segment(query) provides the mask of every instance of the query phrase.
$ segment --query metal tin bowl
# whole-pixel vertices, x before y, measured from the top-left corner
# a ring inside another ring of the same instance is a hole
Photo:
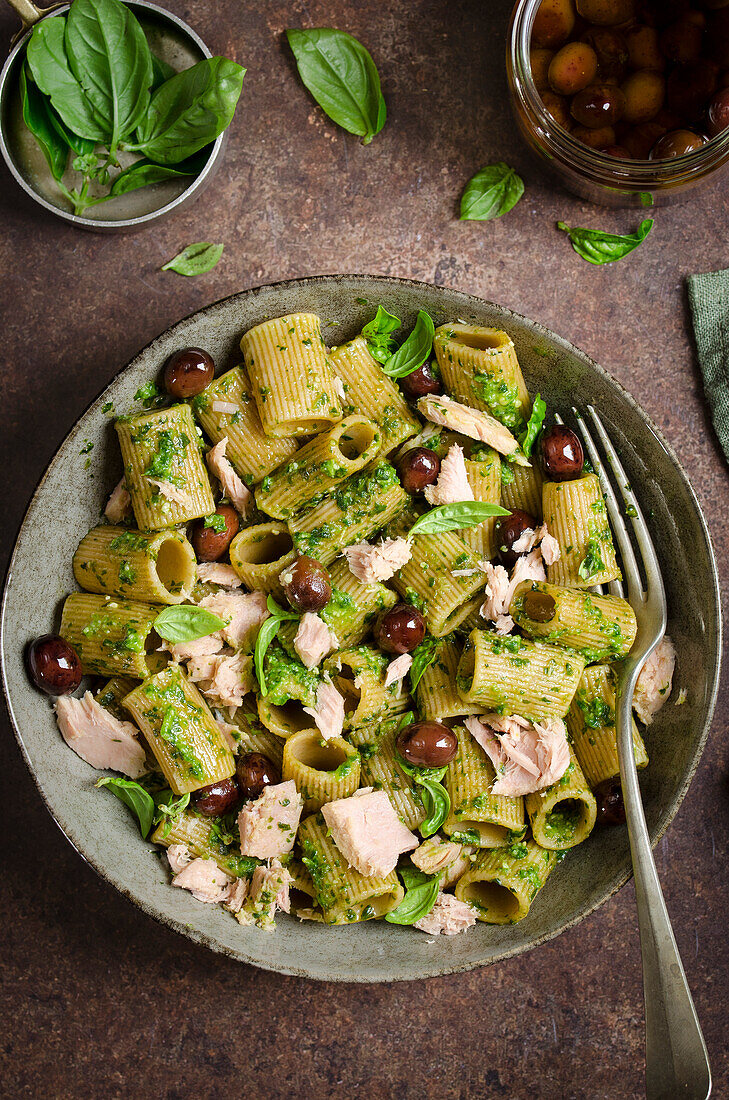
[[[159,196],[161,205],[143,213],[137,212],[142,191],[130,192],[111,201],[118,216],[102,218],[77,215],[56,205],[33,186],[28,158],[19,141],[19,133],[22,129],[15,118],[18,108],[18,72],[33,25],[41,19],[67,11],[70,5],[65,3],[46,9],[38,9],[28,0],[9,0],[23,20],[23,30],[14,45],[0,73],[0,152],[12,176],[25,193],[36,203],[55,216],[77,227],[101,233],[112,233],[136,231],[169,216],[198,197],[208,185],[220,163],[227,136],[226,131],[218,137],[212,146],[209,158],[201,171],[182,191],[170,198],[168,193],[181,185],[177,182],[157,184],[143,190],[148,198]],[[144,25],[153,29],[161,44],[166,45],[173,55],[171,62],[175,68],[174,55],[178,55],[184,68],[184,55],[195,61],[213,56],[204,42],[184,21],[148,0],[125,0]]]

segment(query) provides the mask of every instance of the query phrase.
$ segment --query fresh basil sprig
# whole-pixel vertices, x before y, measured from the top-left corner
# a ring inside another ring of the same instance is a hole
[[[164,821],[162,832],[163,837],[167,837],[172,827],[190,803],[190,792],[186,793],[178,797],[168,788],[159,792],[155,797],[156,810],[153,823],[158,824]]]
[[[415,534],[433,534],[476,526],[490,517],[510,515],[509,511],[498,505],[479,501],[473,501],[437,506],[417,519],[409,531],[409,537]]]
[[[644,241],[654,224],[653,219],[645,219],[634,234],[618,235],[596,230],[578,227],[571,228],[563,222],[557,222],[557,228],[568,234],[574,251],[591,264],[600,265],[617,261],[630,253]]]
[[[387,311],[384,307],[380,305],[374,318],[363,327],[362,334],[366,341],[370,353],[376,360],[382,364],[386,363],[392,356],[394,349],[394,342],[391,335],[402,325],[400,319]]]
[[[422,794],[426,817],[419,827],[420,835],[425,839],[434,835],[442,825],[449,813],[451,804],[448,792],[441,782],[421,778],[418,782]]]
[[[254,653],[254,665],[261,695],[265,696],[268,694],[263,664],[265,656],[272,642],[278,633],[282,622],[298,620],[300,616],[296,613],[287,611],[283,608],[269,595],[267,599],[267,606],[270,616],[261,624],[256,639]]]
[[[155,811],[155,802],[151,795],[137,782],[117,777],[104,777],[97,781],[96,786],[106,788],[129,807],[135,814],[139,823],[141,834],[145,839],[151,828]]]
[[[413,661],[409,671],[409,675],[411,691],[414,691],[427,668],[433,664],[436,658],[439,640],[429,635],[412,651]]]
[[[204,608],[193,605],[182,604],[169,606],[157,616],[154,622],[154,629],[159,636],[167,641],[174,643],[183,643],[207,636],[221,629],[225,624],[223,619]]]
[[[288,29],[286,33],[289,44],[294,54],[301,79],[316,101],[334,122],[349,132],[362,137],[364,144],[369,144],[375,135],[381,131],[386,121],[386,105],[381,90],[379,74],[370,54],[360,42],[349,34],[330,28]]]
[[[392,354],[382,365],[383,372],[388,376],[395,379],[404,377],[414,372],[426,361],[431,353],[435,329],[433,320],[425,310],[419,310],[414,328],[399,349]]]
[[[432,911],[440,890],[442,875],[430,876],[416,869],[407,867],[401,869],[399,873],[406,890],[403,900],[396,908],[385,915],[385,920],[391,923],[402,925],[412,925]]]
[[[73,133],[96,142],[105,142],[110,135],[96,114],[83,88],[71,70],[65,44],[66,19],[62,15],[45,19],[35,25],[27,46],[27,60],[34,80],[40,90],[49,97],[52,105],[65,124]]]
[[[534,398],[532,410],[528,423],[524,432],[519,439],[520,446],[525,456],[529,458],[534,444],[544,421],[546,413],[546,404],[539,393]]]
[[[522,197],[524,190],[524,183],[514,170],[504,163],[500,162],[483,168],[470,179],[462,195],[460,207],[460,220],[490,220],[508,213]]]
[[[174,165],[159,165],[145,159],[138,161],[120,173],[112,182],[110,192],[111,196],[116,196],[128,193],[134,190],[171,179],[197,175],[203,168],[209,154],[206,149],[203,155],[197,155]]]
[[[166,271],[170,270],[184,276],[191,277],[206,273],[214,268],[222,257],[224,245],[205,242],[199,242],[187,246],[179,253],[164,265],[161,270]]]

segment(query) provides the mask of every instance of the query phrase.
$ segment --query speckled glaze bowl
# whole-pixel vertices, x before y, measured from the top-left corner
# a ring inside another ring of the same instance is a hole
[[[640,779],[652,841],[662,836],[685,795],[705,742],[715,701],[721,645],[719,593],[714,558],[706,526],[688,479],[653,425],[628,394],[585,354],[534,322],[501,307],[458,292],[414,282],[367,276],[333,276],[299,280],[250,290],[222,300],[179,322],[152,342],[110,384],[70,431],[35,493],[18,538],[4,593],[0,642],[8,704],[20,746],[48,808],[73,846],[107,881],[146,912],[193,940],[232,957],[271,970],[323,980],[369,982],[414,979],[469,969],[525,951],[553,937],[591,913],[626,882],[631,872],[626,828],[597,831],[562,862],[538,896],[527,918],[513,927],[481,924],[461,936],[431,939],[418,931],[377,921],[339,928],[280,917],[275,935],[241,926],[218,906],[207,906],[169,885],[159,854],[140,837],[134,818],[118,800],[93,788],[97,774],[68,748],[58,734],[48,700],[32,688],[24,671],[23,650],[32,637],[58,629],[62,597],[75,587],[70,562],[77,543],[98,518],[107,495],[122,472],[112,421],[100,409],[111,400],[119,413],[131,407],[136,389],[159,374],[168,355],[184,345],[201,345],[213,353],[219,372],[236,364],[241,333],[263,319],[302,309],[320,314],[327,343],[341,343],[357,334],[380,302],[411,326],[419,308],[427,309],[437,323],[458,319],[505,328],[513,338],[528,385],[568,419],[570,406],[594,403],[601,412],[651,524],[667,587],[670,631],[678,652],[676,686],[688,688],[684,706],[666,705],[646,737],[652,762]],[[80,447],[88,440],[94,444],[88,470]]]

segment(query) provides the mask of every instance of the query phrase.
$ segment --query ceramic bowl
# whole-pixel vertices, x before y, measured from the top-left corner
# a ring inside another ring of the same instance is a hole
[[[299,280],[246,291],[213,304],[166,330],[121,371],[70,431],[36,490],[19,534],[5,590],[0,641],[7,698],[18,741],[47,806],[74,848],[113,886],[148,913],[189,938],[236,959],[271,970],[323,980],[371,982],[421,978],[469,969],[523,952],[557,935],[592,912],[627,881],[631,868],[625,827],[597,830],[555,870],[524,921],[512,926],[478,925],[463,935],[433,939],[417,931],[378,921],[338,928],[281,917],[275,935],[241,926],[220,907],[200,904],[184,891],[172,888],[152,847],[141,839],[134,819],[122,802],[94,788],[95,772],[66,747],[58,733],[48,699],[33,689],[24,671],[23,650],[32,637],[58,629],[61,601],[74,584],[70,560],[78,541],[98,519],[108,493],[121,474],[121,462],[112,423],[101,407],[112,400],[117,413],[132,407],[135,390],[159,374],[167,357],[180,346],[201,345],[212,353],[221,372],[238,362],[240,334],[262,319],[301,310],[319,313],[328,344],[341,343],[357,334],[380,302],[411,326],[420,307],[426,309],[438,324],[456,318],[505,329],[513,338],[530,390],[541,392],[552,409],[568,417],[570,405],[596,404],[606,424],[651,524],[667,587],[670,632],[678,653],[676,688],[687,687],[685,705],[667,704],[647,734],[651,763],[640,779],[652,841],[659,840],[684,798],[705,742],[715,700],[721,644],[720,607],[715,562],[705,522],[686,475],[650,420],[618,383],[582,352],[536,323],[499,306],[454,291],[414,282],[366,276],[334,276]],[[94,444],[89,469],[80,448],[88,440]]]

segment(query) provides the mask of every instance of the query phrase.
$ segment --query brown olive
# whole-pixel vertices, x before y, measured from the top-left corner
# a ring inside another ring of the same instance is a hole
[[[601,152],[616,159],[621,159],[628,160],[632,159],[630,152],[623,145],[614,145],[610,146],[607,146],[601,149]]]
[[[621,86],[625,99],[625,106],[622,120],[626,123],[638,124],[650,121],[662,108],[666,92],[665,80],[661,74],[652,70],[642,70],[630,74]]]
[[[705,22],[705,17],[696,12],[691,12],[670,25],[661,33],[659,41],[660,48],[664,56],[670,60],[678,63],[697,61],[701,55]]]
[[[539,445],[542,466],[547,479],[558,482],[577,479],[582,472],[584,464],[584,453],[582,445],[576,434],[564,425],[557,424],[542,434]]]
[[[597,785],[593,792],[597,803],[597,815],[596,822],[598,826],[611,826],[623,824],[626,819],[620,779],[616,777],[607,779]]]
[[[630,67],[635,70],[649,69],[662,72],[666,66],[666,61],[660,50],[658,33],[653,26],[638,25],[629,29],[625,33],[625,39],[628,52]]]
[[[573,117],[578,123],[589,128],[597,128],[609,125],[613,125],[620,120],[623,114],[625,103],[623,92],[615,85],[604,83],[593,83],[575,95],[572,100],[570,109]]]
[[[535,46],[545,48],[557,48],[567,40],[575,25],[575,10],[572,0],[542,0],[534,20],[532,28],[532,42]]]
[[[633,18],[635,10],[635,0],[576,0],[577,12],[591,23],[601,25],[614,25],[624,23]]]
[[[499,517],[494,524],[494,535],[497,547],[497,554],[501,563],[508,568],[512,567],[521,555],[513,550],[513,545],[527,529],[535,530],[537,526],[535,518],[530,514],[517,508],[507,516]]]
[[[207,351],[197,347],[188,347],[173,354],[166,363],[164,374],[165,387],[168,393],[180,401],[200,394],[212,381],[214,374],[214,361]]]
[[[541,94],[542,102],[547,112],[557,124],[567,131],[571,130],[573,122],[569,112],[569,103],[565,98],[550,91]]]
[[[594,81],[597,73],[598,61],[594,48],[584,42],[569,42],[557,52],[550,63],[548,75],[550,86],[555,93],[563,95],[573,95]]]
[[[241,796],[240,790],[235,776],[219,780],[211,784],[197,790],[191,794],[191,801],[196,811],[207,817],[217,817],[227,813],[234,808]]]
[[[409,493],[421,492],[426,486],[434,484],[437,480],[440,470],[440,460],[435,452],[427,448],[419,447],[407,451],[403,456],[398,465],[398,471],[402,487]]]
[[[449,764],[455,757],[459,743],[453,731],[439,722],[426,720],[412,724],[406,727],[397,735],[396,742],[397,751],[406,763],[416,767],[438,768]]]
[[[80,660],[74,648],[60,636],[46,634],[35,640],[29,647],[27,653],[27,661],[29,673],[33,682],[38,689],[50,695],[56,696],[70,694],[79,686],[82,676],[82,668]]]
[[[553,619],[556,612],[556,602],[551,595],[538,589],[531,590],[523,597],[522,604],[523,613],[533,622],[546,623]]]
[[[400,386],[404,393],[413,400],[429,394],[439,394],[441,390],[441,382],[435,377],[430,363],[426,362],[414,371],[399,380]]]
[[[614,145],[616,141],[615,129],[609,126],[592,129],[586,127],[578,126],[573,129],[572,134],[574,138],[595,149],[602,149],[608,146]]]
[[[675,111],[685,119],[690,120],[698,118],[715,93],[718,83],[718,67],[714,62],[704,59],[676,66],[669,76],[667,83],[667,100],[669,108]]]
[[[554,55],[554,51],[542,48],[534,48],[530,50],[530,65],[532,77],[538,92],[542,92],[549,89],[548,71],[550,63]]]
[[[708,131],[710,136],[713,137],[725,130],[729,125],[729,87],[724,87],[715,95],[708,109]]]
[[[419,609],[409,603],[398,603],[380,616],[375,626],[375,637],[380,649],[388,653],[401,655],[413,651],[424,639],[426,630],[425,619]]]
[[[286,567],[281,575],[281,581],[286,598],[292,607],[303,612],[316,612],[321,610],[328,604],[332,594],[330,576],[324,566],[314,558],[302,554],[297,557],[291,565]]]
[[[241,795],[248,800],[258,798],[266,786],[280,783],[280,773],[274,763],[266,756],[257,752],[249,752],[238,757],[236,765],[236,777]]]
[[[629,55],[625,39],[620,32],[608,27],[590,27],[581,37],[582,41],[590,45],[595,52],[598,62],[598,73],[601,81],[612,83],[621,81],[626,73]]]
[[[651,151],[657,141],[667,132],[667,127],[654,120],[627,129],[622,135],[620,140],[633,159],[648,159]]]
[[[681,129],[665,133],[655,144],[650,153],[650,160],[657,160],[669,159],[690,153],[702,147],[706,142],[706,137],[689,130]]]
[[[195,521],[192,528],[191,539],[198,560],[202,562],[213,562],[219,560],[226,552],[232,540],[239,531],[239,518],[237,513],[231,505],[225,504],[219,504],[212,515]]]

